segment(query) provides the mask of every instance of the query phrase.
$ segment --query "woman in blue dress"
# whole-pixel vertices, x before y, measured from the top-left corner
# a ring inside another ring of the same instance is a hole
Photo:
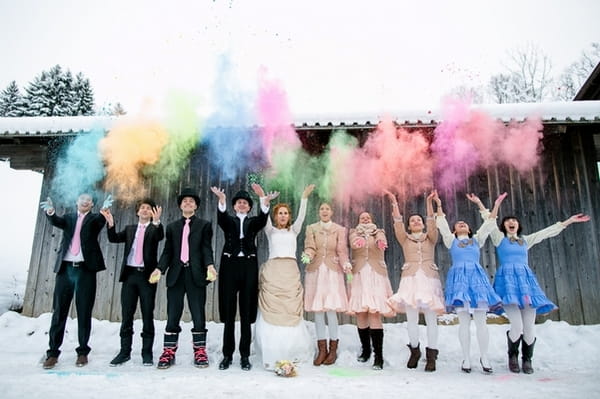
[[[480,264],[480,250],[489,235],[496,227],[495,220],[500,203],[506,196],[506,192],[497,198],[491,214],[483,223],[477,232],[473,234],[468,224],[462,220],[456,221],[452,232],[442,209],[442,204],[436,192],[433,198],[437,205],[436,220],[437,227],[443,239],[444,245],[449,249],[452,261],[446,280],[445,293],[445,304],[448,312],[456,312],[459,320],[459,340],[463,354],[461,370],[466,373],[471,373],[470,346],[470,335],[471,313],[475,324],[480,353],[480,363],[485,373],[492,373],[492,368],[487,356],[489,340],[489,334],[486,323],[488,310],[500,307],[500,298],[495,292],[486,273]],[[467,198],[478,205],[482,211],[486,211],[478,197],[473,194],[467,194]]]
[[[589,221],[590,217],[583,214],[577,214],[562,222],[558,222],[546,228],[532,234],[521,236],[522,227],[518,218],[514,216],[507,216],[502,219],[499,229],[494,229],[491,234],[492,241],[496,248],[500,265],[494,281],[494,288],[502,300],[504,309],[510,321],[510,329],[507,333],[508,355],[508,363],[510,371],[517,373],[522,369],[524,373],[529,374],[533,373],[532,360],[534,345],[536,340],[534,329],[536,314],[546,314],[556,309],[556,305],[545,295],[528,263],[528,252],[530,248],[543,240],[557,235],[570,224]],[[521,344],[522,360],[521,369],[518,362],[519,344]]]

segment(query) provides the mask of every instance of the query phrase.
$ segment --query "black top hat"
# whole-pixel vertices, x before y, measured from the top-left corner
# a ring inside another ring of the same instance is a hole
[[[240,199],[246,200],[251,209],[253,205],[253,201],[250,196],[248,192],[244,190],[241,190],[236,193],[232,199],[231,204],[232,202],[232,206],[234,206],[237,200]]]
[[[197,206],[201,205],[200,204],[200,198],[192,188],[186,187],[188,188],[183,188],[177,198],[178,206],[180,206],[182,201],[186,197],[192,197],[195,201]]]

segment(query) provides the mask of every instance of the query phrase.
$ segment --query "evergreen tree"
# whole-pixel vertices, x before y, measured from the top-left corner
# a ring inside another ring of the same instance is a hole
[[[63,71],[60,65],[56,65],[48,71],[44,71],[32,81],[26,89],[26,93],[24,97],[27,108],[25,112],[26,116],[62,116],[89,115],[93,114],[93,103],[94,105],[93,93],[89,81],[83,74],[79,73],[76,81],[69,70]]]
[[[12,81],[0,94],[0,117],[17,117],[23,115],[23,101],[22,96],[18,87],[15,81]]]
[[[74,104],[73,115],[85,115],[85,116],[94,114],[94,95],[89,81],[81,72],[76,75],[76,80],[74,84]]]

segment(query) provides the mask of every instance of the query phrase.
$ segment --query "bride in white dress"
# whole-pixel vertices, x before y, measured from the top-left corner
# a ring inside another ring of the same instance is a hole
[[[268,370],[273,370],[277,361],[286,360],[297,362],[304,362],[312,359],[314,350],[310,334],[303,318],[303,290],[298,264],[296,259],[297,237],[301,230],[306,214],[308,197],[314,189],[314,185],[309,185],[304,189],[297,218],[292,225],[291,208],[286,204],[277,204],[273,210],[274,225],[270,219],[264,230],[267,236],[269,248],[269,258],[261,267],[259,274],[259,310],[255,328],[255,341],[257,352],[261,356],[264,367]]]

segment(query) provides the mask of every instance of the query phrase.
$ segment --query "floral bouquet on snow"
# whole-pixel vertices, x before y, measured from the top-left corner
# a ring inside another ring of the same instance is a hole
[[[297,375],[296,366],[297,365],[293,362],[288,360],[281,360],[276,362],[274,370],[277,376],[286,377],[293,377]]]

